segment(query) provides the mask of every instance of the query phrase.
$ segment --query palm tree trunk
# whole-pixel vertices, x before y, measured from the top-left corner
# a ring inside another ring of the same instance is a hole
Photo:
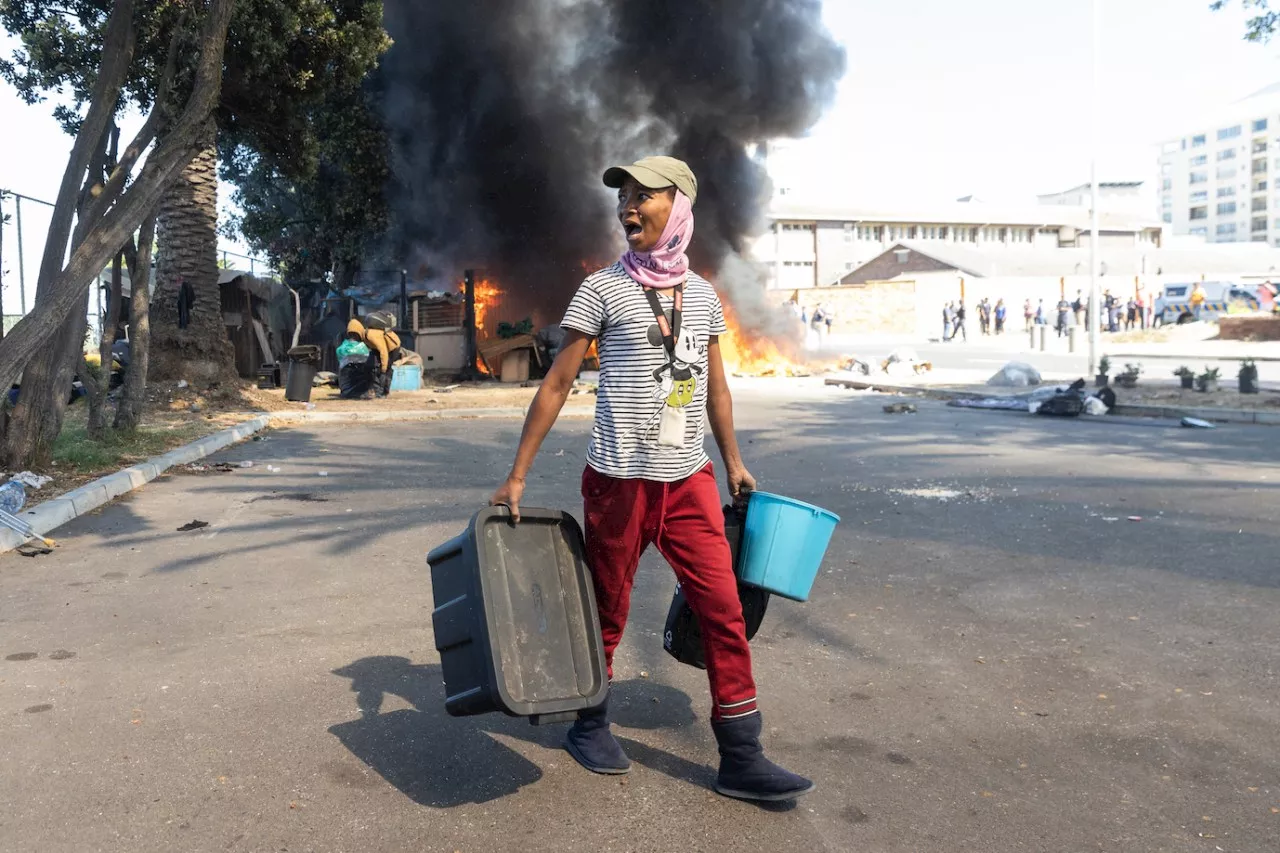
[[[131,433],[139,427],[145,403],[145,391],[149,372],[151,276],[151,255],[155,232],[155,217],[147,217],[140,230],[136,251],[129,253],[128,259],[131,280],[130,363],[125,372],[125,379],[115,416],[114,429]]]
[[[235,377],[233,350],[224,325],[218,284],[217,249],[217,164],[214,123],[210,119],[201,136],[202,149],[161,202],[158,220],[159,253],[152,305],[151,374],[155,379],[185,379],[189,381],[218,381]]]

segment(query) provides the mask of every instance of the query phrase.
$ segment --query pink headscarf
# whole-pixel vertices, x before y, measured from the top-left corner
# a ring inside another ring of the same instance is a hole
[[[677,189],[669,220],[655,248],[650,252],[637,252],[630,249],[622,255],[621,261],[629,276],[645,287],[659,289],[671,288],[685,280],[690,265],[686,252],[694,231],[694,221],[691,201],[685,194]]]

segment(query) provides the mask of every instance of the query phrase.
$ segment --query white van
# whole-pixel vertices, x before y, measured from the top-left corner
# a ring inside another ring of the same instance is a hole
[[[1202,305],[1200,320],[1215,320],[1233,311],[1237,312],[1260,311],[1260,303],[1256,295],[1248,286],[1228,281],[1205,281],[1200,283],[1205,290],[1205,300]],[[1167,283],[1153,305],[1154,325],[1187,323],[1196,319],[1191,304],[1190,298],[1197,282]]]

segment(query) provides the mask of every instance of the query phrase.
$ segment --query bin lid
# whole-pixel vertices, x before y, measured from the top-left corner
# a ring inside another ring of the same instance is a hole
[[[314,345],[300,345],[290,348],[287,352],[287,357],[293,361],[312,361],[319,362],[321,359],[321,347]]]

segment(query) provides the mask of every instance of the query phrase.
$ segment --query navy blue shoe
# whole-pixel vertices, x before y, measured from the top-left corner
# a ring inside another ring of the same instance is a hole
[[[585,768],[596,773],[610,775],[621,775],[629,772],[631,765],[621,746],[611,733],[607,715],[607,701],[597,707],[579,712],[577,722],[568,730],[564,748]]]
[[[762,731],[762,717],[758,712],[739,719],[711,723],[719,748],[721,761],[714,789],[723,796],[752,801],[780,801],[791,800],[815,790],[816,785],[810,780],[788,771],[765,758],[759,738]]]

